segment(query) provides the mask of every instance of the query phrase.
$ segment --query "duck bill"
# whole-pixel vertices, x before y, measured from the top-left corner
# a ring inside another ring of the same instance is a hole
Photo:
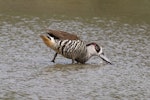
[[[105,55],[101,54],[98,56],[106,62],[112,65],[111,61],[105,56]]]

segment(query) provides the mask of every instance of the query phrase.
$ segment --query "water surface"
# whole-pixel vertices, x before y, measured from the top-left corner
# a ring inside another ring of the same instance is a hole
[[[146,100],[150,99],[150,61],[149,63],[150,55],[150,26],[148,17],[150,13],[146,10],[150,10],[149,2],[146,0],[141,1],[137,0],[136,4],[132,6],[135,2],[127,0],[121,2],[112,0],[108,2],[101,0],[86,0],[88,2],[69,0],[59,2],[53,1],[44,1],[40,0],[28,2],[24,0],[20,1],[17,0],[13,2],[7,0],[4,2],[0,1],[1,8],[0,19],[0,99],[5,100],[56,100],[60,99],[63,100],[77,99],[84,100],[135,100]],[[71,64],[71,60],[65,58],[59,55],[56,60],[56,63],[50,62],[55,52],[46,47],[38,35],[45,33],[46,29],[54,29],[61,30],[76,34],[81,37],[82,40],[88,43],[92,41],[97,42],[98,44],[103,46],[105,54],[110,58],[114,65],[107,64],[97,57],[91,58],[85,65],[79,64]],[[128,4],[121,7],[116,5],[123,4],[124,3]],[[139,4],[142,8],[138,8]],[[56,3],[56,6],[52,5]],[[142,16],[146,14],[148,16]],[[66,6],[59,6],[64,5]]]

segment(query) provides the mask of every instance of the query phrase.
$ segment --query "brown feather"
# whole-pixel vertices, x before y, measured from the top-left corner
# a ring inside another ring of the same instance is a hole
[[[63,40],[67,39],[72,40],[79,40],[79,37],[77,35],[66,32],[62,31],[54,30],[49,29],[48,31],[48,35],[49,34],[53,36],[58,39]]]

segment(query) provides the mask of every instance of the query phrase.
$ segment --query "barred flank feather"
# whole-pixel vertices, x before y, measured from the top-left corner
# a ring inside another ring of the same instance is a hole
[[[56,48],[57,52],[58,53],[62,55],[67,58],[69,58],[74,60],[78,59],[82,59],[80,58],[87,60],[85,58],[87,54],[87,49],[85,44],[83,44],[85,43],[79,40],[57,40],[55,39],[56,44]],[[80,60],[77,62],[84,63],[84,60]]]

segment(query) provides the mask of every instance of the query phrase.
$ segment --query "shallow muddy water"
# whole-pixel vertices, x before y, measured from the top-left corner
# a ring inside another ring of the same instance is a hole
[[[37,6],[33,6],[33,9],[26,6],[20,6],[27,2],[24,0],[21,2],[12,2],[7,0],[1,4],[0,17],[0,99],[3,100],[70,100],[146,100],[150,99],[150,28],[149,20],[142,13],[149,15],[150,14],[146,10],[150,8],[147,7],[148,3],[144,0],[141,6],[147,4],[143,9],[145,12],[135,6],[130,10],[124,9],[117,9],[115,6],[115,11],[109,14],[110,8],[102,13],[97,13],[99,8],[96,0],[91,4],[90,0],[84,3],[80,1],[76,1],[71,0],[71,2],[65,1],[62,3],[67,5],[62,9],[57,10],[61,4],[55,1],[48,2],[36,2]],[[54,51],[46,47],[38,35],[45,33],[46,29],[53,29],[65,31],[76,34],[81,37],[82,40],[88,43],[93,41],[103,46],[105,54],[112,61],[114,65],[107,64],[97,57],[93,57],[85,64],[71,64],[71,60],[63,57],[59,55],[56,59],[56,63],[52,63],[51,60],[54,54]],[[75,12],[79,9],[70,8],[70,13],[65,12],[70,3],[75,3],[77,7],[82,7],[81,5],[84,4],[80,16],[80,12]],[[100,0],[102,7],[108,6],[113,8],[115,4],[119,6],[119,2],[114,2],[114,0],[110,3]],[[55,11],[51,8],[50,12],[54,14],[50,16],[50,15],[49,10],[45,10],[48,6],[47,5],[52,3],[57,5]],[[85,16],[89,14],[87,9],[83,8],[85,7],[89,7],[93,8],[95,12],[92,12],[90,18]],[[130,17],[133,10],[136,17],[135,19]],[[12,8],[11,10],[9,7],[11,5],[21,5]],[[128,3],[131,8],[132,2],[130,4],[128,0],[125,2]],[[42,11],[49,13],[43,15]],[[35,4],[32,0],[30,4]],[[120,14],[121,10],[125,13]],[[98,6],[89,6],[93,4]],[[103,16],[99,16],[100,14],[104,14]],[[76,13],[71,13],[72,10]],[[135,10],[139,10],[139,13]],[[40,13],[38,13],[38,9]]]

